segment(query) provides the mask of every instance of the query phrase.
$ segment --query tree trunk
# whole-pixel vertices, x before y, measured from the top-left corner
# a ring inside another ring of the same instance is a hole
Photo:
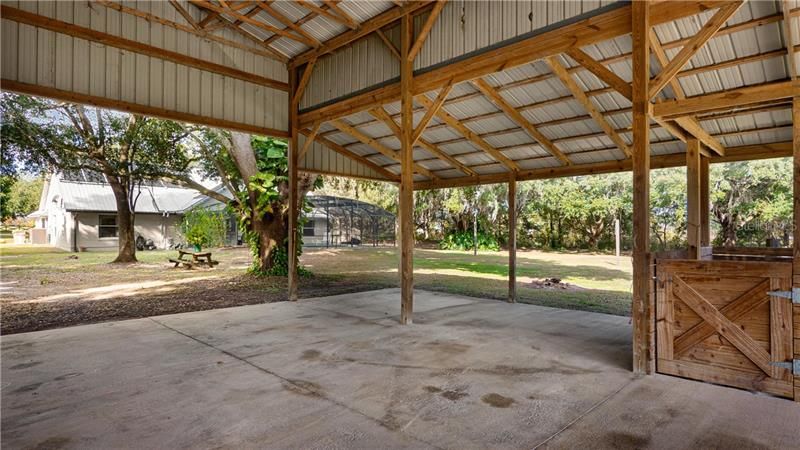
[[[118,246],[118,256],[112,263],[130,263],[137,262],[134,231],[135,216],[130,205],[130,199],[126,187],[110,178],[108,176],[110,185],[114,194],[116,204],[117,212]]]

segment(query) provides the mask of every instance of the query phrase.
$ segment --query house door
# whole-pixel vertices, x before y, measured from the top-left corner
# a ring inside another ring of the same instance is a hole
[[[792,284],[792,262],[689,260],[657,260],[656,325],[657,372],[768,393],[790,398],[794,396],[792,371],[774,363],[791,362],[793,355],[792,316],[791,299],[770,295],[769,291],[790,291]]]

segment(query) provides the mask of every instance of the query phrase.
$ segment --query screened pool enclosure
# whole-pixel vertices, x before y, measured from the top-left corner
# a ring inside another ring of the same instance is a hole
[[[359,200],[323,195],[309,195],[307,199],[312,206],[312,211],[305,216],[305,222],[303,226],[303,246],[311,247],[366,246],[394,246],[396,234],[395,229],[396,224],[395,215],[377,206]]]

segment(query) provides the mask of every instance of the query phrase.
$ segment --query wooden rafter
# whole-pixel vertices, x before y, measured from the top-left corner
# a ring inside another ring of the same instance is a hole
[[[627,82],[582,51],[576,48],[566,53],[600,79],[629,100],[632,100],[632,87]],[[696,119],[688,117],[682,119],[676,124],[670,121],[654,118],[658,123],[681,141],[686,142],[687,138],[684,130],[699,140],[720,155],[724,155],[724,146],[702,129]],[[649,35],[651,48],[657,49],[657,59],[661,61],[659,54],[663,54],[663,50],[657,42],[655,34],[651,28]],[[674,77],[670,82],[676,92],[683,93],[677,81]]]
[[[548,57],[546,60],[552,70],[578,101],[587,111],[611,140],[623,151],[626,156],[630,157],[632,153],[627,143],[620,137],[609,123],[605,119],[601,112],[596,108],[583,90],[579,87],[556,57]]]
[[[385,45],[395,57],[396,57],[399,61],[401,57],[399,51],[395,45],[391,41],[381,29],[377,29],[376,33]]]
[[[293,0],[296,4],[312,12],[327,18],[350,28],[350,27],[346,20],[333,12],[330,5],[326,3],[325,6],[328,8],[322,8],[310,1],[302,0]]]
[[[651,99],[655,97],[678,73],[689,61],[715,34],[725,23],[742,5],[744,1],[737,1],[721,7],[717,12],[683,48],[661,71],[650,83],[649,94]]]
[[[213,63],[202,59],[192,57],[185,54],[167,50],[91,29],[49,18],[7,6],[2,4],[0,11],[4,19],[37,27],[98,43],[112,47],[153,57],[217,74],[223,75],[279,90],[288,91],[288,87],[286,83],[247,72],[225,65]]]
[[[313,58],[306,66],[302,76],[298,83],[297,89],[293,98],[292,97],[292,101],[295,105],[299,105],[300,101],[302,98],[311,76],[317,60]]]
[[[729,110],[741,107],[778,101],[792,98],[795,93],[791,81],[769,83],[691,97],[681,100],[664,101],[653,105],[653,115],[658,117],[673,118],[696,115],[706,113]]]
[[[452,83],[449,83],[442,88],[431,106],[427,109],[425,114],[413,131],[411,145],[414,145],[418,140],[432,119],[437,114],[447,98],[453,87]]]
[[[341,120],[334,120],[329,123],[334,126],[344,133],[349,135],[355,138],[364,144],[376,150],[380,153],[396,162],[401,162],[401,157],[397,152],[385,146],[373,138],[366,135],[350,125]],[[440,178],[427,169],[415,163],[414,167],[414,171],[432,179],[437,179]]]
[[[177,12],[196,30],[200,30],[201,27],[186,9],[176,0],[169,0],[170,3]]]
[[[352,16],[345,11],[339,6],[337,1],[327,0],[323,0],[323,3],[329,7],[331,11],[335,12],[341,19],[342,22],[351,29],[358,29],[359,24]],[[311,2],[305,2],[306,5]]]
[[[435,115],[461,134],[488,154],[494,158],[508,169],[516,172],[520,169],[517,163],[512,160],[496,149],[484,140],[477,134],[464,125],[457,119],[448,113],[444,109],[440,109]],[[424,96],[420,96],[416,100],[427,108],[432,108],[433,102]]]
[[[285,138],[289,137],[287,131],[250,125],[235,121],[223,120],[196,114],[173,111],[168,109],[155,107],[119,100],[113,100],[103,97],[90,95],[6,79],[1,79],[0,84],[3,91],[16,92],[22,94],[45,97],[73,103],[81,103],[124,112],[140,114],[172,120],[193,123],[231,130],[260,135]]]
[[[250,16],[241,14],[233,10],[220,7],[206,0],[188,0],[193,4],[206,9],[228,15],[237,19],[243,22],[262,29],[271,33],[279,35],[286,38],[291,39],[312,47],[316,46],[318,41],[308,39],[304,36],[300,35],[299,36],[284,29],[280,29]]]
[[[398,176],[385,168],[375,163],[368,159],[349,151],[340,145],[321,136],[316,136],[314,140],[340,154],[346,157],[364,165],[372,169],[381,174],[389,180],[396,182],[400,179]],[[303,130],[299,132],[308,137],[311,131]]]
[[[401,18],[413,13],[430,4],[430,0],[415,2],[410,2],[400,7],[395,7],[370,19],[362,24],[355,30],[349,30],[325,42],[319,48],[309,50],[293,58],[290,62],[290,68],[298,67],[311,59],[334,51],[343,46],[347,45],[356,40],[368,35]]]
[[[524,170],[517,172],[517,181],[521,181],[601,174],[631,171],[632,167],[631,158],[618,161],[610,161],[586,164],[574,164],[570,166],[563,166]],[[728,147],[725,157],[715,156],[709,157],[710,163],[720,163],[784,157],[792,156],[792,142],[781,142],[770,144],[762,144],[737,147]],[[415,183],[415,189],[425,190],[451,187],[470,186],[478,184],[487,184],[502,183],[508,181],[508,173],[498,173],[472,177],[447,178],[436,181],[424,181]],[[651,156],[651,169],[681,167],[686,164],[686,157],[684,153]]]
[[[525,118],[520,112],[506,101],[495,89],[482,79],[478,79],[472,82],[482,93],[523,129],[547,151],[561,161],[563,165],[568,165],[572,164],[568,157],[556,147],[554,143]]]
[[[303,146],[300,151],[298,155],[298,160],[302,161],[305,155],[310,148],[316,138],[321,127],[322,123],[316,123],[312,128],[309,134],[306,135],[306,139]]]
[[[477,176],[476,172],[439,148],[438,146],[429,142],[424,139],[418,139],[416,142],[419,146],[427,150],[439,159],[446,161],[469,176]],[[398,139],[402,136],[402,132],[399,126],[383,108],[376,108],[369,111],[371,115],[386,125]]]
[[[228,46],[247,51],[251,53],[277,60],[286,61],[285,57],[280,58],[276,57],[275,53],[268,50],[250,46],[218,36],[205,30],[182,24],[159,17],[147,12],[136,9],[108,0],[95,0],[92,4],[98,4],[111,9],[140,18],[152,23],[156,23],[177,30],[181,31]]]
[[[562,53],[574,47],[581,47],[630,33],[630,3],[621,3],[618,7],[586,19],[472,55],[453,63],[434,68],[414,77],[413,95],[417,96],[439,88],[452,77],[456,83],[481,77],[496,72]],[[400,97],[400,83],[394,82],[300,114],[300,122],[307,125],[321,119],[338,118],[397,101]],[[719,5],[716,1],[700,1],[691,2],[657,2],[652,5],[653,26],[699,13]],[[297,66],[319,51],[319,49],[312,52],[307,52],[293,59],[290,65]],[[337,41],[335,47],[351,43],[356,33],[351,33],[347,40]],[[390,22],[390,17],[384,23],[375,23],[376,29]],[[418,8],[426,6],[413,3]],[[362,23],[362,31],[366,28]]]
[[[632,100],[632,88],[630,84],[580,49],[576,47],[567,51],[567,54],[582,66],[629,100]]]
[[[271,6],[268,2],[263,1],[259,1],[255,4],[261,9],[280,22],[289,29],[302,36],[312,43],[314,48],[318,47],[321,45],[320,41],[307,32],[300,26],[295,23],[289,18]]]
[[[446,4],[446,0],[437,0],[425,23],[421,29],[408,55],[409,59],[413,61],[421,49],[436,21],[441,12]]]

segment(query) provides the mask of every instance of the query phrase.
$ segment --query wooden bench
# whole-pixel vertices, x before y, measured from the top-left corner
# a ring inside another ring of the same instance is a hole
[[[220,263],[212,259],[212,252],[205,252],[199,253],[178,250],[179,255],[177,259],[171,258],[168,260],[174,264],[175,269],[182,264],[187,269],[191,269],[195,266],[203,266],[212,268]],[[190,256],[192,259],[185,259],[186,256]]]

